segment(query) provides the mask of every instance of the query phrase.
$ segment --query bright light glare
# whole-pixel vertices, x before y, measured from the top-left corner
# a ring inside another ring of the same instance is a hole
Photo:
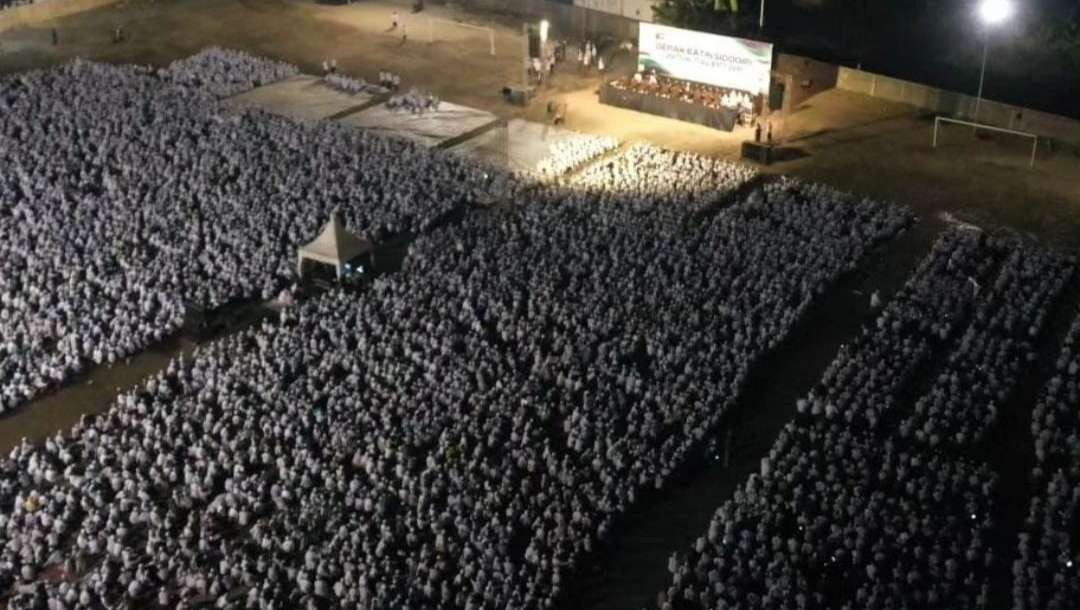
[[[980,17],[985,24],[990,25],[996,25],[1003,22],[1013,15],[1014,7],[1011,0],[982,0],[978,10]]]
[[[548,33],[550,25],[549,21],[545,19],[540,22],[540,36],[541,40],[546,40],[548,36]]]

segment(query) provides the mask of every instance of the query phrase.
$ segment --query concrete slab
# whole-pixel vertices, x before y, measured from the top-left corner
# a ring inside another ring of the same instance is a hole
[[[552,156],[552,149],[557,143],[586,135],[578,132],[558,127],[551,127],[541,123],[519,119],[512,119],[506,129],[495,129],[456,146],[449,150],[502,167],[517,171],[536,171],[540,163]]]
[[[398,137],[409,139],[428,147],[433,147],[446,140],[456,137],[483,126],[496,120],[496,116],[491,113],[443,101],[438,111],[416,114],[400,110],[392,110],[381,104],[347,116],[339,120],[341,124]]]
[[[259,108],[268,112],[296,120],[305,122],[322,120],[371,101],[372,95],[364,93],[351,94],[333,88],[325,84],[321,78],[309,75],[299,75],[280,82],[260,87],[228,99],[225,103],[236,108]]]

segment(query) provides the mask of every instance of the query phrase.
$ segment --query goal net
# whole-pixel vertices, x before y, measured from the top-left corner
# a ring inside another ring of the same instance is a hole
[[[1038,135],[1031,133],[945,117],[936,117],[933,130],[932,149],[947,149],[953,154],[970,158],[991,161],[1007,161],[1021,159],[1030,167],[1034,166],[1038,149]]]

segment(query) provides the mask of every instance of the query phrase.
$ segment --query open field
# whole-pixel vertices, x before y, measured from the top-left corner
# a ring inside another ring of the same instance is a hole
[[[599,81],[596,74],[581,75],[575,66],[558,71],[551,85],[528,110],[505,105],[500,92],[505,83],[520,81],[520,30],[486,18],[432,5],[430,14],[495,27],[497,56],[489,56],[487,35],[462,28],[445,28],[431,44],[422,18],[415,23],[405,46],[388,28],[392,9],[407,15],[407,3],[366,1],[340,7],[276,0],[225,1],[193,0],[165,3],[135,0],[34,27],[0,33],[0,72],[54,64],[72,56],[159,65],[215,44],[288,61],[315,75],[324,59],[337,58],[341,72],[376,80],[379,69],[398,72],[408,84],[429,89],[447,101],[487,111],[503,119],[526,118],[543,123],[546,100],[556,98],[568,103],[567,129],[610,135],[625,141],[649,141],[668,148],[732,157],[747,133],[728,134],[598,104],[593,92]],[[1069,154],[1043,152],[1034,170],[1026,169],[1022,154],[997,142],[961,142],[935,152],[930,149],[931,124],[910,108],[832,90],[807,101],[776,133],[796,145],[805,156],[770,169],[901,202],[926,215],[946,212],[987,225],[1011,226],[1071,248],[1080,245],[1080,229],[1073,219],[1080,218],[1080,161]],[[617,54],[608,62],[614,72],[632,69],[630,57]],[[122,23],[129,40],[116,46],[108,42],[113,27]],[[62,44],[54,48],[48,43],[51,26],[59,29]]]

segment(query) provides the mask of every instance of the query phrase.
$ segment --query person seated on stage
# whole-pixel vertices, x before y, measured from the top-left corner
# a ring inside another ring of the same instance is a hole
[[[658,87],[659,85],[657,78],[657,76],[655,72],[651,72],[649,76],[649,80],[648,81],[649,85],[653,86],[654,87]]]

